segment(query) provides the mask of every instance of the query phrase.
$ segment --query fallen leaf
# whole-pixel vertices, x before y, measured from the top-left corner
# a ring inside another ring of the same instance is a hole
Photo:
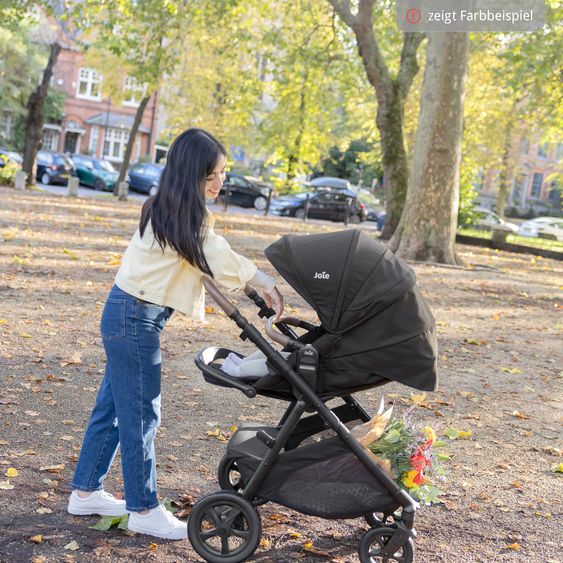
[[[15,477],[19,475],[18,469],[11,467],[6,470],[5,475],[7,477]]]
[[[519,368],[515,367],[514,367],[501,367],[501,371],[502,371],[513,374],[519,374],[524,372]]]
[[[11,485],[9,481],[0,481],[0,490],[10,490],[14,489],[14,485]]]
[[[168,459],[171,461],[178,461],[178,457],[174,455],[170,454],[172,455],[168,455],[167,458]]]
[[[411,393],[411,402],[417,406],[422,406],[425,402],[427,396],[427,392],[424,392],[420,394]]]
[[[57,464],[59,465],[44,466],[39,468],[39,471],[51,472],[52,473],[57,473],[63,470],[64,470],[65,465],[63,464]]]
[[[209,306],[206,306],[205,309],[205,313],[212,314],[214,314],[216,312],[214,308]]]
[[[552,468],[553,471],[559,473],[563,473],[563,463],[561,463],[554,465]]]
[[[506,546],[505,545],[505,549],[515,550],[519,550],[521,546],[520,545],[518,542],[515,542]]]
[[[156,551],[158,549],[158,545],[155,543],[150,543],[148,547],[148,549],[152,551]]]
[[[271,545],[271,544],[270,540],[266,538],[263,538],[260,540],[259,547],[265,549],[270,549]]]
[[[76,540],[73,540],[66,545],[64,547],[65,550],[75,551],[78,550],[80,546]]]
[[[37,544],[40,543],[42,543],[43,539],[43,535],[41,534],[37,534],[37,535],[30,537],[29,540],[30,541]]]
[[[312,541],[311,540],[307,540],[303,545],[303,547],[305,550],[309,550],[313,549],[314,546]]]
[[[455,440],[459,438],[463,439],[468,438],[472,436],[472,430],[466,431],[461,430],[454,428],[446,428],[443,433],[445,436],[451,440]]]
[[[37,509],[36,508],[36,513],[41,514],[50,514],[54,511],[53,510],[45,507],[41,507]]]
[[[512,412],[512,416],[513,416],[520,419],[530,419],[530,416],[527,415],[517,410],[516,410]]]

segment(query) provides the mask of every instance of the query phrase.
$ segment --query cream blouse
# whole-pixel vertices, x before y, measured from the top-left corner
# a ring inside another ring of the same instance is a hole
[[[155,237],[149,220],[142,238],[138,228],[122,257],[122,262],[115,279],[116,285],[124,291],[140,299],[156,304],[170,307],[187,315],[203,320],[205,315],[205,293],[202,281],[202,272],[178,255],[176,251],[168,245],[162,251]],[[256,275],[258,269],[254,263],[233,251],[226,239],[215,233],[213,227],[215,220],[208,211],[208,227],[205,232],[203,247],[204,254],[216,281],[232,292],[240,289]]]

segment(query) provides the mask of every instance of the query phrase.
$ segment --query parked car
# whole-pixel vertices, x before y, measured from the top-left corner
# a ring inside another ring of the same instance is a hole
[[[270,190],[270,186],[256,178],[245,176],[227,171],[225,181],[220,191],[219,198],[221,200],[226,197],[227,189],[229,192],[229,203],[248,208],[253,207],[260,211],[264,210],[267,204],[267,200]]]
[[[489,210],[482,208],[475,209],[476,219],[474,224],[474,228],[486,230],[498,229],[508,231],[514,233],[518,232],[518,225],[506,221],[495,213]]]
[[[365,206],[358,199],[357,194],[348,190],[328,190],[326,191],[306,191],[288,195],[272,200],[270,207],[270,213],[277,215],[305,218],[305,206],[308,199],[308,217],[336,221],[344,221],[349,207],[349,221],[354,224],[366,220]]]
[[[91,187],[99,191],[112,191],[118,176],[117,172],[109,161],[99,159],[94,157],[83,155],[72,155],[72,157],[80,183],[86,186]]]
[[[159,164],[147,163],[136,163],[128,172],[127,181],[131,190],[136,191],[150,195],[155,195],[157,192],[160,179],[164,166]]]
[[[0,159],[0,167],[5,167],[6,160],[11,161],[17,165],[20,169],[23,159],[19,154],[14,151],[7,149],[0,148],[0,157],[5,157]]]
[[[537,217],[537,218],[521,223],[518,231],[519,236],[537,237],[560,241],[563,241],[563,219],[551,217]]]
[[[334,177],[318,177],[310,181],[311,186],[314,188],[329,188],[345,190],[351,190],[352,186],[348,180]]]
[[[36,159],[36,179],[44,184],[61,184],[66,185],[70,176],[76,176],[76,170],[73,162],[69,157],[64,154],[40,150],[37,154]]]
[[[372,193],[365,189],[360,189],[358,192],[358,197],[360,201],[364,205],[366,212],[366,221],[377,221],[382,213],[385,213],[384,209],[380,202]]]

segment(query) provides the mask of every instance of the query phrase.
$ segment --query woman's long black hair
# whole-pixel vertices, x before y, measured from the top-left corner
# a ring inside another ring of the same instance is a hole
[[[163,251],[167,243],[193,266],[212,276],[212,274],[203,252],[203,244],[206,214],[205,199],[205,179],[213,170],[219,160],[220,155],[227,155],[223,145],[209,133],[199,128],[190,128],[178,136],[174,141],[169,151],[166,164],[162,173],[157,194],[147,200],[143,206],[139,228],[142,237],[150,219],[155,238]]]

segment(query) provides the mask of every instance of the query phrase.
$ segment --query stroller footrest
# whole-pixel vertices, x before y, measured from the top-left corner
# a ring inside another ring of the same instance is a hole
[[[277,427],[270,427],[246,424],[237,429],[229,441],[227,448],[227,455],[233,458],[248,457],[260,460],[265,456],[275,441],[278,431]]]

